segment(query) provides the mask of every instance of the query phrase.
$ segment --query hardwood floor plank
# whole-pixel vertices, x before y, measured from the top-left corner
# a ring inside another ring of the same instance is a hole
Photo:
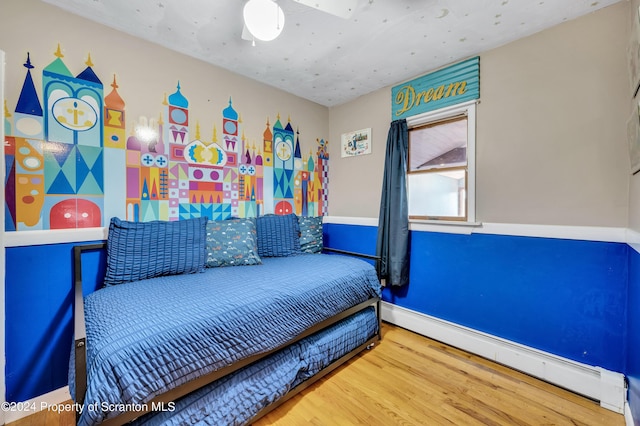
[[[395,374],[401,375],[408,374],[407,380],[429,381],[430,399],[439,399],[441,404],[446,404],[467,415],[477,419],[483,424],[503,421],[514,422],[514,417],[506,414],[502,411],[496,411],[492,407],[496,406],[497,400],[492,400],[487,405],[481,397],[486,394],[475,395],[468,391],[483,378],[474,373],[473,380],[469,380],[470,372],[462,370],[457,366],[448,364],[435,357],[427,356],[427,354],[413,351],[409,348],[403,346],[401,349],[410,355],[404,359],[402,364],[398,365]],[[486,406],[484,415],[477,414],[475,410],[479,406]],[[481,386],[495,389],[497,385],[485,381]],[[390,339],[385,339],[385,343],[398,343]],[[450,396],[455,395],[455,402]]]
[[[288,414],[296,411],[316,398],[328,399],[336,410],[347,410],[355,405],[366,404],[369,410],[376,413],[373,424],[486,425],[599,425],[624,426],[624,416],[602,408],[593,401],[501,365],[391,325],[383,324],[383,340],[378,347],[357,357],[344,368],[329,376],[260,421],[256,425],[287,425]],[[356,417],[348,418],[344,424],[363,424]],[[330,415],[319,417],[326,424],[332,424]],[[350,385],[358,390],[348,391]],[[315,395],[316,390],[327,388]],[[341,399],[345,393],[350,396]],[[401,416],[390,414],[400,412]]]
[[[366,425],[370,426],[445,425],[485,426],[542,425],[624,426],[624,416],[599,407],[596,402],[504,366],[392,325],[383,323],[383,340],[370,351],[365,351],[256,422],[254,426],[329,425]],[[70,426],[74,424],[74,413],[41,412],[12,423],[7,426]]]
[[[462,368],[465,377],[457,380],[463,380],[465,390],[457,396],[457,403],[465,399],[464,395],[472,397],[479,403],[486,403],[487,410],[499,406],[510,422],[521,424],[526,424],[527,420],[533,415],[543,421],[551,414],[558,416],[571,409],[572,400],[587,401],[588,405],[594,402],[579,397],[575,398],[574,394],[564,391],[568,400],[555,399],[549,404],[547,390],[562,391],[542,381],[540,388],[529,385],[524,395],[519,394],[519,390],[523,385],[523,381],[519,377],[531,378],[520,373],[516,376],[511,369],[495,364],[488,367],[475,361],[471,362],[472,358],[469,354],[437,343],[429,347],[435,351],[430,351],[430,356],[425,361],[436,362],[436,365],[443,369]],[[445,360],[449,358],[456,359],[462,363],[457,365]],[[527,406],[527,416],[523,418],[522,405]],[[436,384],[437,379],[432,375],[428,380]],[[589,421],[589,417],[574,419],[580,421]],[[438,352],[442,353],[443,357],[438,357]],[[451,375],[445,373],[446,377]],[[581,413],[577,412],[576,417]]]

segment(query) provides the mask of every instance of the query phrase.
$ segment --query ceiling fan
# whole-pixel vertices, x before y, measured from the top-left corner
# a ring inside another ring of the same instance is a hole
[[[243,11],[244,25],[242,33],[242,38],[246,40],[252,41],[255,46],[255,39],[263,41],[270,41],[276,38],[281,32],[284,26],[285,21],[285,17],[281,7],[276,2],[276,0],[248,0],[245,4]],[[292,0],[298,3],[335,16],[345,19],[349,19],[354,13],[358,0]]]

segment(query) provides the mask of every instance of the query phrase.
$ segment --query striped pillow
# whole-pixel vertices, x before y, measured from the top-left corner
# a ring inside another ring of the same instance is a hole
[[[207,217],[175,221],[130,222],[114,217],[110,223],[107,244],[107,265],[104,285],[114,285],[166,275],[172,275],[199,272],[204,269],[206,256],[205,247]]]
[[[261,257],[284,257],[302,253],[300,252],[300,229],[297,217],[294,213],[287,215],[268,215],[258,217],[256,221],[258,240],[257,238],[258,255]]]

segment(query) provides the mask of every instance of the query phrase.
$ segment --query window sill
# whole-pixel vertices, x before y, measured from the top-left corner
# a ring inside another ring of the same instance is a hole
[[[427,220],[409,219],[409,229],[413,231],[441,232],[448,233],[471,234],[474,228],[478,228],[482,226],[482,222],[455,221],[447,220]]]

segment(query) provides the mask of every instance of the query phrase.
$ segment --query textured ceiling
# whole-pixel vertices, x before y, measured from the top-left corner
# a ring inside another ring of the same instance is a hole
[[[613,0],[360,0],[353,16],[345,20],[300,4],[293,0],[278,0],[286,16],[282,34],[273,41],[252,43],[241,38],[243,0],[42,0],[48,3],[116,29],[175,50],[326,106],[339,105],[376,90],[420,75],[453,62],[482,52],[621,1]]]

